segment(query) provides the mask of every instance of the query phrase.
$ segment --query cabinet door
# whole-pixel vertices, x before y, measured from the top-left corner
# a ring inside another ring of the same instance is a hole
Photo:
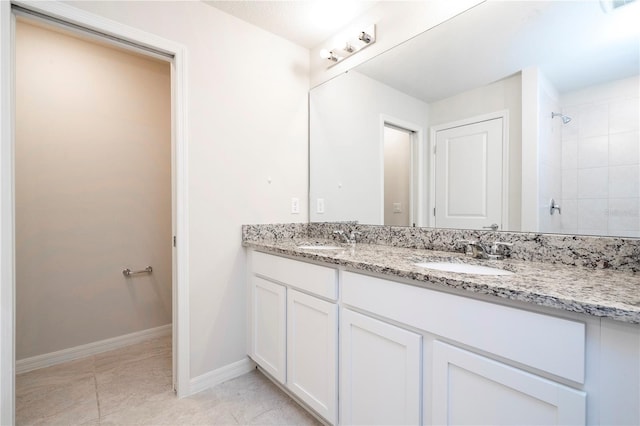
[[[557,383],[447,344],[435,340],[433,347],[433,396],[432,407],[434,424],[449,425],[489,424],[494,426],[503,425],[572,425],[585,424],[586,402],[586,394]]]
[[[273,377],[284,384],[286,377],[285,369],[286,365],[286,290],[284,286],[253,276],[252,281],[253,302],[252,311],[252,359]]]
[[[332,424],[337,424],[337,363],[338,313],[336,304],[327,302],[311,296],[289,289],[287,295],[287,387],[302,400]]]
[[[340,364],[341,424],[392,425],[419,424],[421,420],[421,359],[422,337],[417,334],[343,308],[341,312]]]

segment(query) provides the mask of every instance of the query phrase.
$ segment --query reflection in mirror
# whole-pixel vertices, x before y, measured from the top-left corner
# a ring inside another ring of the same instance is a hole
[[[599,2],[514,1],[510,2],[488,1],[310,91],[310,206],[323,199],[325,207],[322,214],[312,208],[310,221],[337,221],[354,220],[367,224],[385,224],[407,212],[401,223],[408,225],[482,229],[496,225],[501,230],[625,236],[640,237],[640,25],[640,0],[606,13]],[[400,190],[387,188],[387,160],[385,154],[385,124],[413,131],[412,154],[405,173],[410,179],[409,201],[400,201]],[[560,209],[551,209],[551,198]]]
[[[412,223],[411,200],[411,191],[412,153],[411,146],[413,133],[409,130],[396,127],[385,123],[384,128],[383,143],[384,147],[383,168],[384,184],[383,188],[384,210],[384,225],[408,226]]]
[[[382,84],[360,73],[352,71],[314,89],[310,97],[310,146],[311,206],[317,206],[317,199],[324,199],[324,214],[312,209],[311,221],[331,221],[356,220],[365,224],[384,224],[383,140],[385,124],[412,131],[414,135],[416,171],[415,175],[419,176],[420,169],[424,167],[425,135],[427,112],[427,104]],[[412,199],[416,207],[414,222],[427,223],[419,217],[424,215],[424,201],[421,195],[425,180],[419,177],[412,191]]]

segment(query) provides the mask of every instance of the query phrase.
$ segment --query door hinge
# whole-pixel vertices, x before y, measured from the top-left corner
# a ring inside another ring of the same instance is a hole
[[[433,216],[436,216],[436,209],[434,206],[433,211]]]
[[[176,236],[173,236],[172,241],[173,239],[173,247],[176,247]]]

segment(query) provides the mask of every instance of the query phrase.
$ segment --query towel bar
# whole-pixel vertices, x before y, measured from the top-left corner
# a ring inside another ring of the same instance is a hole
[[[125,277],[128,277],[135,274],[150,273],[152,273],[153,270],[151,266],[149,266],[145,268],[146,269],[136,271],[132,271],[132,270],[128,268],[123,270],[122,272]]]

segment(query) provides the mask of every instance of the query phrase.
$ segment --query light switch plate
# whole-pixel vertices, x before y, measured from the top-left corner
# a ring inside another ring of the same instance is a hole
[[[299,198],[295,198],[295,197],[291,199],[291,213],[294,214],[299,214],[300,212],[300,205]]]
[[[322,198],[318,198],[317,201],[316,209],[316,213],[321,214],[323,214],[325,211],[325,206],[324,199]]]

